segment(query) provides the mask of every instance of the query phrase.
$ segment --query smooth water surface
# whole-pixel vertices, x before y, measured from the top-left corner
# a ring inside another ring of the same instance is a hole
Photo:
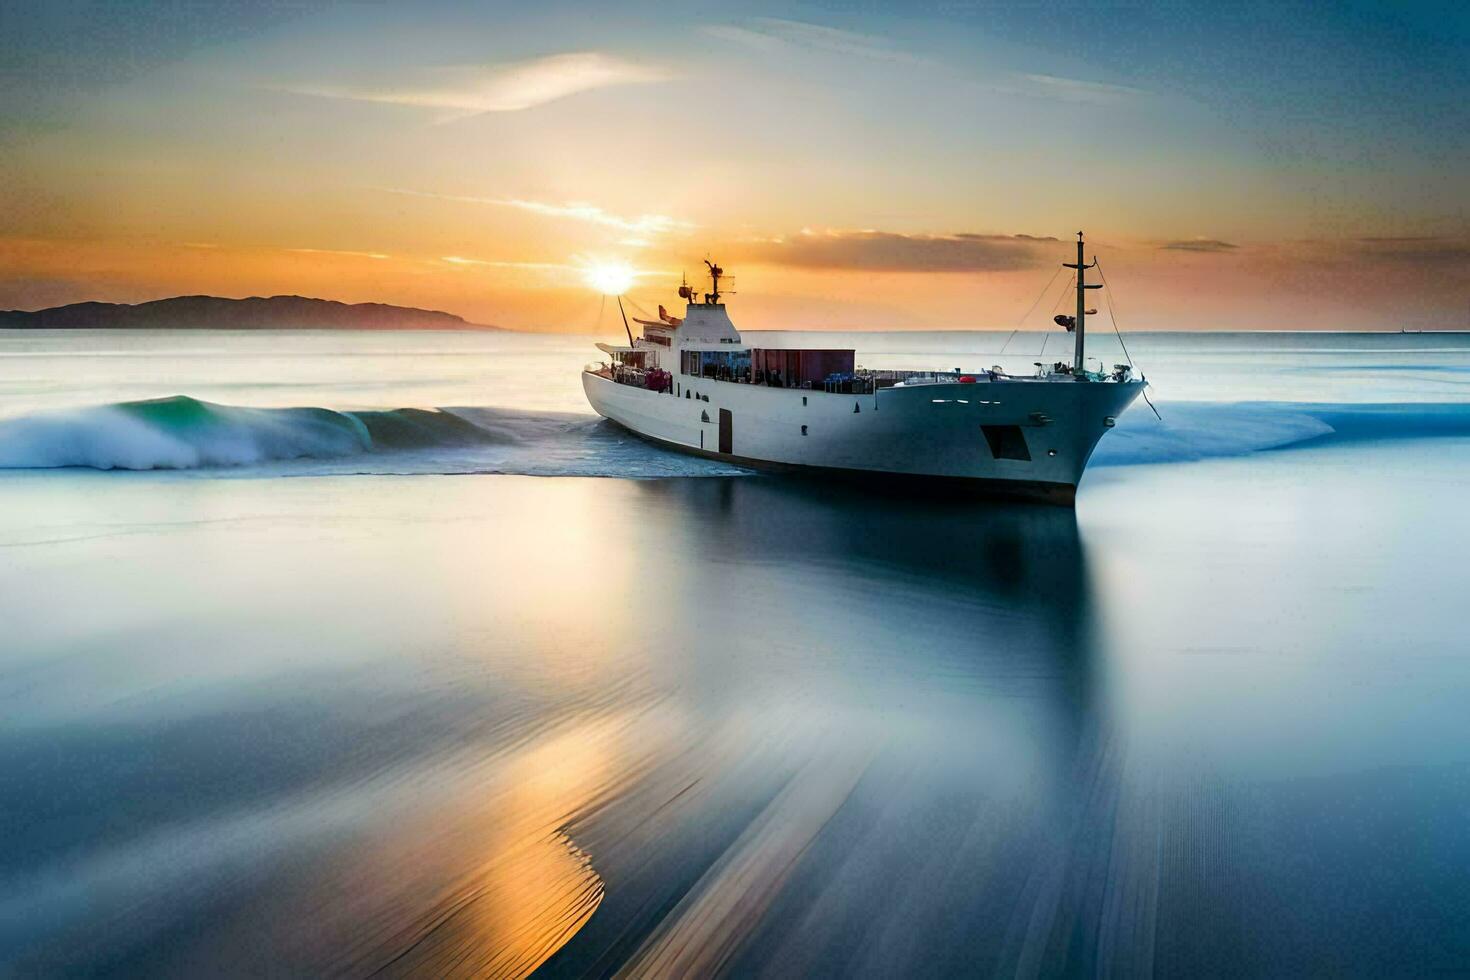
[[[84,334],[0,337],[0,972],[17,973],[563,975],[1048,975],[1143,970],[1192,975],[1412,974],[1470,969],[1470,669],[1464,626],[1470,468],[1470,341],[1453,335],[1231,335],[1129,338],[1165,421],[1136,406],[1108,436],[1072,510],[907,500],[748,473],[651,449],[587,414],[575,372],[591,351],[584,340],[497,335]],[[1035,335],[887,335],[857,338],[863,363],[1022,368],[1043,353]]]

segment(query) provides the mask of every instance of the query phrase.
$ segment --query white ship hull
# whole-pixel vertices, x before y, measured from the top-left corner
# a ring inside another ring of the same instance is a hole
[[[1013,379],[905,385],[858,395],[728,382],[677,374],[669,393],[618,383],[599,373],[583,372],[583,385],[590,404],[600,415],[651,441],[685,452],[757,468],[813,470],[872,482],[898,480],[958,485],[984,495],[1016,496],[1070,504],[1096,443],[1143,389],[1140,381],[1107,383]]]

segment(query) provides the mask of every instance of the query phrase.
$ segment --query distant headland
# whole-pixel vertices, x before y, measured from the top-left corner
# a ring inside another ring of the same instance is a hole
[[[250,330],[289,329],[395,330],[498,330],[503,328],[472,323],[450,313],[376,303],[348,304],[336,301],[290,295],[236,299],[195,294],[135,304],[84,302],[34,311],[0,311],[0,329],[189,329]]]

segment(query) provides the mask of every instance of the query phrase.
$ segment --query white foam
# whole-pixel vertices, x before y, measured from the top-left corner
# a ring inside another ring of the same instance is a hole
[[[176,420],[164,414],[139,414],[136,405],[108,405],[58,411],[0,420],[0,469],[80,467],[141,470],[247,466],[280,459],[344,456],[364,451],[369,445],[365,429],[349,417],[330,415],[338,420],[335,425],[309,411],[257,409],[212,405],[179,399],[181,403],[196,405],[197,415]]]
[[[197,448],[109,405],[91,408],[46,414],[0,421],[0,468],[52,468],[74,466],[109,469],[193,468],[202,464],[203,458]]]
[[[1136,406],[1121,417],[1116,428],[1103,439],[1094,456],[1093,465],[1115,465],[1176,462],[1242,455],[1283,447],[1333,434],[1335,428],[1313,411],[1311,406],[1294,406],[1277,404],[1167,403],[1159,406],[1164,419],[1160,421],[1144,405]]]

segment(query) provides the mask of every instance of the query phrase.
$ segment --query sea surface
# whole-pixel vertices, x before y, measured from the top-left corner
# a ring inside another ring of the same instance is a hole
[[[459,333],[10,332],[0,333],[0,975],[430,975],[1046,976],[1152,972],[1185,976],[1420,975],[1470,972],[1470,336],[1459,334],[1125,334],[1161,419],[1141,400],[1104,439],[1074,509],[910,499],[748,472],[651,448],[589,413],[577,373],[596,354],[588,338]],[[1067,355],[1063,334],[755,335],[766,343],[856,345],[863,366],[1024,370]],[[1115,337],[1093,346],[1106,365],[1126,359]]]

